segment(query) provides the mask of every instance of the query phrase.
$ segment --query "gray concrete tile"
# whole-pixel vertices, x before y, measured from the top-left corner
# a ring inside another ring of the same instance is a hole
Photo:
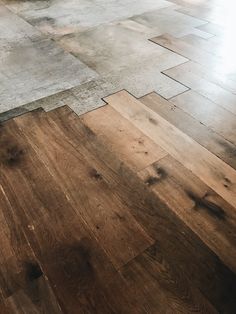
[[[78,59],[61,49],[56,43],[49,39],[45,39],[37,30],[2,6],[0,6],[0,25],[1,29],[0,52],[0,113],[33,101],[86,82],[97,77],[97,73],[90,69]]]
[[[32,1],[5,0],[5,5],[16,13],[21,15],[25,19],[45,33],[53,35],[61,35],[73,32],[80,32],[90,28],[96,27],[103,24],[123,19],[149,11],[173,5],[169,2],[164,0],[147,0],[143,1],[129,0],[102,0],[98,1],[94,0],[79,0],[72,0],[62,1],[64,0]]]
[[[149,29],[144,28],[140,28],[140,24],[127,20],[116,23],[103,25],[86,32],[82,33],[73,34],[65,36],[58,41],[63,48],[77,57],[101,75],[109,75],[133,67],[138,67],[142,71],[145,66],[149,63],[157,69],[162,70],[179,64],[187,61],[187,59],[179,55],[175,54],[164,48],[154,44],[147,39],[150,37]],[[143,62],[144,66],[140,66]],[[130,73],[127,70],[127,75]]]

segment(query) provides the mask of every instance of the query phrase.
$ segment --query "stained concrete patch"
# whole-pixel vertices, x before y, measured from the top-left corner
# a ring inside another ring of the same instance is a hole
[[[104,79],[106,78],[102,78],[97,80],[92,81],[80,86],[71,89],[72,94],[76,97],[77,101],[70,105],[70,108],[75,111],[78,115],[82,114],[97,108],[104,105],[106,103],[101,99],[108,95],[116,92],[119,91],[119,87],[117,87],[108,80]]]
[[[32,1],[4,0],[7,7],[14,11],[17,15],[2,7],[4,18],[0,20],[0,26],[3,30],[0,41],[1,48],[0,57],[0,112],[23,105],[22,110],[30,110],[40,107],[50,110],[63,105],[69,105],[76,113],[81,114],[104,105],[103,98],[122,89],[126,89],[135,96],[139,97],[154,91],[166,98],[170,98],[187,90],[187,87],[164,75],[160,72],[188,61],[187,59],[147,40],[164,32],[169,32],[177,36],[198,31],[195,27],[205,22],[184,15],[174,10],[179,7],[164,0],[149,0],[145,1],[125,0],[70,0],[66,2],[61,0],[46,0]],[[20,113],[21,109],[15,110],[15,114]]]
[[[5,8],[0,5],[0,24],[1,28],[0,55],[0,113],[58,92],[87,82],[97,76],[97,74],[76,58],[64,51],[49,39],[44,39],[38,31]]]
[[[108,94],[116,90],[126,89],[134,95],[138,97],[153,91],[159,92],[163,97],[170,97],[186,90],[186,87],[170,79],[160,73],[162,71],[188,61],[189,60],[155,44],[147,40],[150,35],[150,28],[143,28],[140,24],[127,20],[119,22],[103,25],[83,33],[73,34],[65,36],[58,41],[63,48],[77,57],[90,67],[100,74],[103,79],[111,84],[110,91],[106,88]],[[102,97],[107,96],[103,93]]]
[[[92,81],[80,86],[71,89],[72,94],[78,99],[73,104],[69,105],[77,114],[81,114],[104,105],[102,98],[105,98],[107,95],[112,94],[121,90],[126,89],[136,97],[138,98],[153,91],[155,91],[167,99],[184,92],[188,90],[187,87],[173,80],[153,69],[147,68],[146,71],[140,72],[129,70],[129,74],[122,72],[116,75],[106,77]],[[143,79],[143,75],[145,76],[145,80]]]
[[[90,28],[96,27],[102,24],[109,23],[115,21],[120,20],[152,10],[158,9],[172,5],[170,2],[163,0],[147,0],[143,1],[129,0],[102,0],[98,1],[94,0],[75,0],[31,1],[4,0],[5,4],[9,8],[45,33],[56,36],[71,33],[84,31]]]

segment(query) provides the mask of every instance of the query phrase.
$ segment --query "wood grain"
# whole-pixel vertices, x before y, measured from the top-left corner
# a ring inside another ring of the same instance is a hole
[[[155,93],[151,93],[139,99],[146,106],[158,114],[197,142],[211,152],[217,156],[232,167],[232,168],[236,169],[236,148],[234,144],[233,144],[218,133],[215,132],[204,124],[201,120],[198,120],[196,116],[191,116],[191,112],[182,110],[181,106],[179,107],[175,101],[178,97],[172,99],[168,101],[162,97]],[[230,121],[234,124],[232,116],[230,116]],[[204,119],[209,120],[208,118],[204,116]],[[179,99],[182,99],[181,95],[179,95]],[[189,106],[191,106],[192,102],[189,102]],[[197,111],[197,107],[193,109],[193,110]],[[192,90],[190,94],[194,93],[195,94]],[[183,94],[183,99],[185,96]]]
[[[207,82],[210,82],[219,86],[227,91],[232,93],[235,94],[236,92],[236,82],[233,80],[227,77],[228,76],[221,73],[220,74],[219,68],[216,67],[210,71],[208,67],[206,66],[202,66],[202,65],[192,61],[188,61],[181,66],[183,73],[188,72],[192,73]],[[196,36],[194,37],[187,37],[187,39],[185,40],[197,42],[198,46],[202,47],[204,43],[204,48],[207,44],[207,46],[205,49],[209,48],[209,51],[214,51],[213,48],[216,44],[209,41],[207,41]],[[201,40],[200,44],[199,40]]]
[[[168,76],[178,81],[187,86],[196,92],[209,99],[230,112],[235,115],[236,113],[236,95],[223,88],[216,84],[202,77],[195,73],[188,71],[184,71],[184,67],[183,69],[181,65],[170,69],[163,72]]]
[[[103,139],[103,141],[107,143],[107,137],[114,138],[115,145],[111,146],[111,148],[116,154],[118,158],[122,158],[134,171],[138,171],[146,167],[156,161],[166,156],[167,154],[162,148],[158,146],[151,140],[136,128],[134,128],[130,122],[117,113],[112,107],[105,106],[100,109],[88,113],[81,117],[81,119],[85,125],[93,125],[93,133],[99,134],[99,138]],[[95,122],[99,120],[99,124]]]
[[[145,182],[142,183],[139,178],[126,164],[130,164],[127,160],[127,154],[123,159],[117,158],[116,152],[116,138],[113,132],[108,132],[106,139],[101,141],[99,132],[95,134],[92,130],[100,128],[97,125],[100,121],[98,113],[96,114],[97,120],[90,117],[87,121],[83,116],[81,120],[71,111],[64,107],[51,114],[58,117],[57,122],[71,140],[75,147],[81,142],[80,138],[84,138],[84,146],[88,149],[90,153],[83,149],[84,153],[89,156],[92,152],[96,155],[97,170],[104,169],[104,162],[107,166],[106,171],[104,173],[104,179],[112,185],[115,192],[124,200],[132,205],[132,213],[136,218],[146,229],[149,234],[158,241],[158,246],[160,250],[161,246],[165,252],[166,256],[175,262],[175,266],[180,264],[183,268],[183,276],[190,279],[194,286],[198,287],[217,309],[228,309],[230,312],[235,306],[234,301],[235,297],[233,293],[225,295],[225,291],[229,291],[230,287],[235,285],[235,278],[234,274],[225,268],[216,256],[204,245],[199,240],[181,221],[169,208],[167,203],[164,204],[156,194],[151,193],[150,188]],[[66,114],[69,124],[59,117]],[[206,288],[212,285],[214,280],[214,290]],[[81,121],[86,122],[86,126],[81,125]],[[112,114],[108,117],[112,120]],[[135,292],[139,294],[138,288]],[[208,261],[207,264],[201,262]],[[101,163],[98,158],[103,161]],[[161,239],[165,239],[164,243]],[[223,298],[225,300],[222,305]],[[146,300],[146,293],[144,299]]]
[[[41,277],[31,283],[31,285],[27,289],[23,289],[19,290],[11,296],[4,300],[4,304],[6,313],[23,314],[33,313],[34,314],[48,313],[57,314],[61,314],[63,313],[46,279]]]
[[[0,184],[0,224],[1,228],[0,233],[0,243],[1,247],[0,256],[0,295],[4,298],[10,297],[14,293],[23,288],[27,289],[33,281],[42,276],[42,271],[26,238],[18,219],[14,212],[14,209],[11,205]]]
[[[201,122],[211,129],[215,132],[219,134],[234,145],[236,144],[236,117],[228,111],[212,102],[206,98],[200,95],[193,91],[189,91],[171,99],[171,101],[177,106],[192,116],[197,120]]]
[[[189,280],[182,275],[182,270],[177,267],[173,267],[173,261],[166,260],[165,253],[161,250],[158,244],[153,246],[136,258],[122,268],[122,274],[133,290],[137,290],[141,297],[144,301],[147,312],[154,313],[165,313],[169,312],[176,313],[180,312],[187,313],[208,313],[218,313],[216,309],[206,300],[202,296],[192,285],[190,280]]]
[[[229,203],[236,208],[236,171],[226,164],[220,159],[201,146],[185,134],[176,128],[167,121],[137,100],[125,91],[121,91],[105,99],[109,104],[153,140],[188,169],[194,173],[211,188],[213,189]],[[199,155],[199,159],[195,157]]]
[[[131,215],[129,209],[123,205],[103,179],[103,174],[98,172],[97,169],[88,164],[85,157],[68,142],[66,137],[56,127],[49,118],[42,113],[36,116],[32,113],[18,118],[17,123],[23,130],[25,135],[33,146],[40,158],[50,168],[53,175],[58,181],[61,187],[71,201],[76,211],[82,219],[89,227],[99,242],[110,257],[117,268],[141,252],[153,243],[153,240],[147,236],[141,227]],[[52,160],[57,160],[56,165]],[[46,147],[44,143],[49,143]],[[34,132],[32,137],[32,128]]]
[[[136,303],[131,291],[128,297],[128,287],[124,289],[125,285],[120,276],[115,270],[104,251],[100,248],[92,233],[88,230],[87,225],[77,214],[77,208],[73,207],[70,197],[64,192],[56,182],[47,167],[40,160],[32,147],[14,121],[10,121],[3,126],[5,135],[11,145],[14,143],[21,154],[9,155],[9,150],[6,146],[2,153],[1,164],[1,176],[5,193],[9,198],[15,213],[24,228],[25,233],[43,272],[47,276],[63,312],[75,313],[94,312],[95,308],[102,313],[118,312],[122,307],[124,313],[130,313],[131,305],[135,313]],[[118,291],[115,295],[113,291]]]
[[[139,175],[148,186],[151,189],[186,223],[220,258],[232,271],[236,272],[236,239],[235,235],[236,229],[236,216],[235,209],[226,202],[212,190],[178,162],[170,156],[168,156],[139,172]]]

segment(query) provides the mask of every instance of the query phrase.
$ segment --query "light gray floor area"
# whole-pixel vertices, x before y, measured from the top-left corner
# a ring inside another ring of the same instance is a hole
[[[197,28],[207,22],[183,14],[178,12],[179,6],[164,0],[147,0],[143,1],[131,0],[47,0],[31,1],[5,0],[0,2],[0,113],[6,112],[5,118],[11,116],[11,108],[13,114],[21,113],[41,106],[47,110],[66,104],[80,114],[93,109],[103,104],[102,98],[119,90],[126,89],[136,97],[140,97],[155,90],[167,99],[186,91],[187,87],[164,75],[161,72],[189,60],[147,40],[153,37],[167,32],[177,37],[189,34],[196,34],[204,39],[211,36]]]

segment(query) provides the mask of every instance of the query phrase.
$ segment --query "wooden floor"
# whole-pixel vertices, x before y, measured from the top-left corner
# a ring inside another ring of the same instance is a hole
[[[42,110],[37,110],[7,121],[1,126],[0,161],[0,199],[1,249],[0,253],[1,313],[190,313],[194,312],[209,313],[236,313],[236,175],[235,164],[226,153],[218,151],[210,132],[204,127],[194,134],[195,125],[191,123],[191,117],[185,118],[181,108],[176,109],[180,119],[172,119],[173,104],[153,93],[138,100],[126,91],[121,91],[106,98],[107,105],[79,117],[66,106],[47,113]],[[204,134],[208,134],[207,146],[203,141]]]
[[[209,21],[196,29],[209,35],[206,39],[190,34],[181,37],[165,34],[151,39],[153,45],[172,51],[177,58],[184,57],[188,61],[163,71],[161,76],[183,86],[185,91],[167,100],[154,91],[138,99],[125,89],[106,97],[104,106],[80,116],[76,115],[67,105],[48,112],[38,109],[8,120],[0,124],[0,314],[132,314],[213,313],[236,314],[236,66],[226,67],[227,57],[223,52],[228,23],[221,18],[225,3],[218,0],[201,1],[179,0],[168,0],[179,5],[178,12],[187,16]]]

